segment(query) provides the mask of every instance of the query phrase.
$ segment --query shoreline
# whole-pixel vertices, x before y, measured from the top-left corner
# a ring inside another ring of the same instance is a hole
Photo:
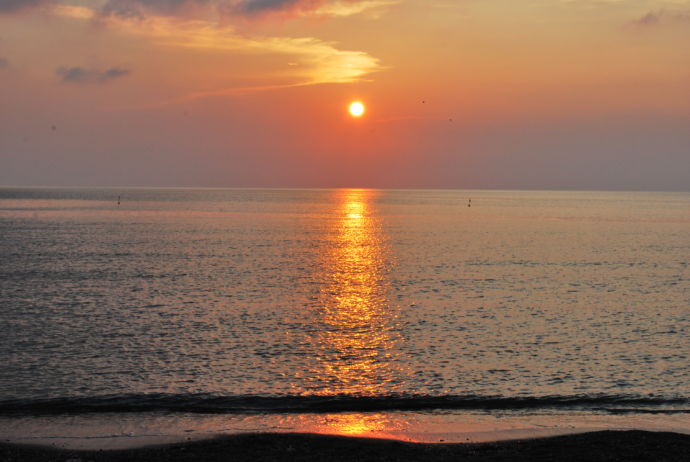
[[[683,461],[690,453],[690,435],[670,432],[653,432],[637,430],[617,431],[609,430],[540,438],[534,438],[486,443],[417,443],[394,440],[304,433],[256,433],[218,436],[212,439],[117,450],[78,450],[0,442],[0,460],[41,462],[52,460],[75,460],[99,462],[150,461],[194,461],[201,460],[211,462],[225,460],[254,462],[266,460],[281,461],[348,461],[352,460],[411,461],[463,460],[468,461],[538,461],[542,460],[577,461],[631,460],[640,461]]]
[[[394,412],[374,413],[238,414],[154,413],[123,413],[67,414],[47,416],[0,416],[0,441],[11,444],[48,446],[68,450],[122,450],[207,440],[251,434],[308,434],[353,437],[426,444],[445,443],[490,443],[551,437],[605,431],[632,431],[676,433],[690,436],[690,414],[637,414],[611,415],[588,412],[558,411],[523,412],[492,411],[457,412],[442,411],[430,412]]]
[[[114,413],[7,416],[0,416],[0,442],[49,446],[71,450],[105,450],[134,449],[148,446],[207,440],[219,437],[249,434],[312,434],[395,440],[413,443],[483,443],[540,438],[600,431],[630,431],[663,432],[690,435],[690,414],[634,414],[614,415],[580,411],[541,410],[537,411],[460,411],[410,412],[406,411],[284,414],[209,414],[160,412],[152,413]]]

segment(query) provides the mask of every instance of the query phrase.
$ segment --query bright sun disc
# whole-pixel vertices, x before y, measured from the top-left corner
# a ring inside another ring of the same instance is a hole
[[[352,102],[349,107],[349,113],[354,117],[361,117],[364,113],[365,111],[365,107],[362,103],[357,101],[358,102]]]

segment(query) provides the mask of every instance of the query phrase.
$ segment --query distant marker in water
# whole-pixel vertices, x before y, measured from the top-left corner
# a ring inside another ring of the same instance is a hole
[[[119,194],[117,200],[117,205],[120,206],[121,200],[121,198]]]
[[[471,197],[468,202],[468,205],[466,206],[471,207]]]

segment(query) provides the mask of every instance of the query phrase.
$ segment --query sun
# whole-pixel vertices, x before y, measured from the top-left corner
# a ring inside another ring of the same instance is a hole
[[[359,101],[353,101],[349,106],[349,111],[350,115],[357,118],[362,116],[365,112],[365,107],[363,103]]]

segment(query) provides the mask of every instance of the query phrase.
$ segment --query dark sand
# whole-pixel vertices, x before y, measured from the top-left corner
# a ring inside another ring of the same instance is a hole
[[[209,440],[135,449],[104,451],[75,451],[42,446],[31,446],[0,443],[0,460],[5,461],[95,461],[249,461],[253,462],[274,461],[441,461],[451,460],[472,461],[670,461],[678,462],[690,461],[690,435],[636,431],[604,431],[591,433],[537,439],[475,444],[424,444],[385,440],[306,434],[257,434],[226,436]]]

